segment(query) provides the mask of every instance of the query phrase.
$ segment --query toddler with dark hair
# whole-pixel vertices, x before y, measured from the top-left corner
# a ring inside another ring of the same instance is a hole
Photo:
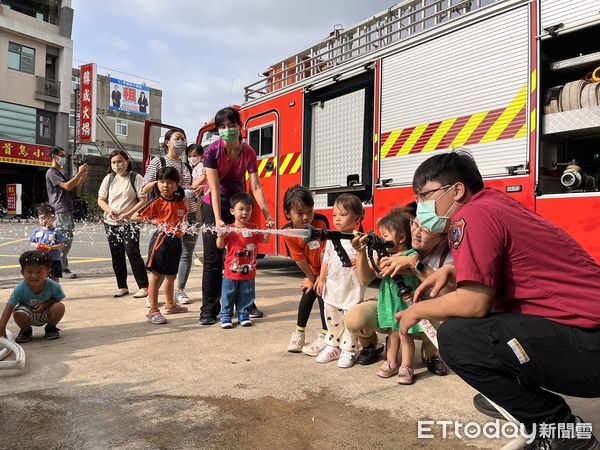
[[[47,252],[51,255],[52,263],[50,278],[57,283],[62,276],[62,267],[60,249],[65,246],[65,238],[61,232],[54,227],[55,215],[55,210],[49,203],[42,203],[36,207],[40,227],[33,230],[29,238],[30,244],[38,250]]]
[[[221,327],[225,329],[233,327],[232,318],[234,305],[238,313],[238,323],[242,326],[253,326],[250,317],[250,310],[254,302],[255,296],[256,258],[259,243],[266,243],[270,235],[251,231],[257,227],[249,222],[252,214],[253,206],[252,198],[246,193],[236,193],[230,199],[230,211],[234,218],[234,223],[225,230],[218,230],[216,244],[219,249],[226,248],[225,266],[222,284],[221,307]]]
[[[56,326],[63,317],[65,309],[64,305],[61,301],[65,295],[60,285],[48,278],[52,268],[52,258],[48,252],[35,250],[25,252],[20,256],[19,261],[24,279],[14,289],[0,318],[0,337],[6,337],[6,326],[12,314],[15,322],[19,326],[20,331],[16,338],[17,343],[29,342],[32,338],[32,326],[40,326],[45,325],[45,337],[50,340],[60,338],[59,330]]]

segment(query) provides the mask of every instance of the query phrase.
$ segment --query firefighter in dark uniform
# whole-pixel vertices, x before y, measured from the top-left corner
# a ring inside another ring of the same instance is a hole
[[[600,445],[591,432],[590,425],[573,415],[563,397],[554,393],[587,398],[600,397],[600,266],[567,233],[500,191],[484,187],[481,175],[471,154],[460,150],[431,157],[421,164],[414,175],[413,187],[417,195],[417,216],[422,226],[436,233],[448,231],[455,266],[445,266],[426,279],[414,293],[417,302],[427,290],[433,298],[448,281],[457,282],[456,291],[414,305],[398,314],[402,334],[421,319],[443,320],[438,336],[441,356],[448,366],[466,382],[508,412],[529,429],[538,429],[537,439],[525,448],[562,449],[600,449]],[[539,433],[540,429],[557,431],[552,433]]]

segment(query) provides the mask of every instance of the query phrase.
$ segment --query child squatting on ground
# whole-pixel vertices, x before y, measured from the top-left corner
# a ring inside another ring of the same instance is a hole
[[[356,261],[356,251],[349,240],[341,240],[342,245],[354,266],[345,268],[331,241],[327,241],[324,253],[319,277],[315,284],[315,291],[323,298],[328,331],[325,340],[326,346],[316,358],[316,362],[324,364],[338,359],[338,368],[351,368],[355,362],[355,356],[359,346],[358,338],[345,328],[344,319],[346,312],[353,306],[363,301],[366,287],[361,284],[355,267]],[[335,201],[333,207],[333,220],[335,229],[344,233],[352,233],[358,228],[364,216],[363,206],[359,198],[350,194],[341,194]]]
[[[48,252],[34,250],[25,252],[20,256],[19,261],[24,279],[14,289],[0,318],[0,337],[6,337],[6,326],[11,314],[20,331],[15,340],[19,343],[29,342],[32,338],[32,326],[45,326],[45,338],[50,340],[60,338],[59,330],[56,325],[60,322],[66,310],[61,300],[66,296],[59,284],[48,278],[52,270],[52,258]]]
[[[52,260],[52,266],[50,278],[57,283],[62,276],[62,266],[60,249],[65,246],[65,238],[61,232],[54,227],[55,215],[55,209],[47,203],[42,203],[36,207],[40,227],[34,229],[29,238],[30,244],[38,250],[48,252]]]
[[[188,208],[184,192],[179,186],[180,175],[174,167],[164,167],[159,169],[156,176],[158,195],[147,203],[143,208],[132,217],[132,221],[147,221],[159,228],[152,235],[149,245],[148,258],[146,266],[150,272],[148,292],[148,301],[150,310],[146,317],[151,324],[164,324],[168,322],[158,308],[158,291],[164,275],[164,283],[165,305],[162,311],[165,315],[188,312],[187,307],[174,303],[174,284],[182,251],[182,235],[187,223]]]
[[[398,384],[412,384],[414,371],[412,367],[412,363],[415,350],[414,338],[410,336],[404,336],[399,333],[399,324],[395,317],[396,313],[405,309],[409,306],[399,297],[397,281],[389,276],[382,278],[378,292],[377,305],[377,319],[379,328],[386,331],[388,335],[386,359],[376,373],[379,377],[388,378],[398,374],[397,380]],[[406,209],[396,208],[379,220],[378,225],[381,236],[387,241],[393,242],[393,247],[387,250],[392,254],[399,253],[405,256],[416,254],[415,250],[411,249],[411,215]],[[367,286],[377,275],[368,260],[364,244],[357,252],[357,268],[362,283]],[[419,283],[418,278],[413,273],[408,275],[399,275],[404,283],[414,291]],[[423,333],[418,324],[409,329],[409,334]],[[402,360],[399,367],[398,358],[399,347],[401,347]]]
[[[220,316],[221,328],[227,329],[233,327],[232,319],[234,305],[238,314],[238,323],[245,327],[252,326],[249,314],[255,298],[256,259],[258,244],[268,242],[269,235],[265,233],[257,233],[249,230],[256,229],[256,225],[248,223],[252,214],[253,204],[252,198],[247,193],[236,193],[230,199],[230,211],[234,218],[234,224],[226,231],[218,231],[216,244],[219,249],[226,249],[222,287]],[[230,230],[238,227],[240,231]]]
[[[302,238],[283,236],[290,256],[306,276],[302,281],[300,286],[302,293],[298,309],[297,326],[287,347],[287,351],[297,353],[302,352],[310,356],[317,356],[326,346],[324,341],[327,331],[327,325],[325,320],[323,299],[314,291],[314,284],[320,273],[322,255],[325,245],[324,241],[313,241],[306,243]],[[310,192],[304,186],[296,185],[289,188],[284,195],[283,205],[285,216],[291,221],[282,228],[304,228],[309,224],[317,228],[324,228],[329,229],[328,219],[323,215],[314,213],[314,200]],[[318,301],[321,320],[322,330],[318,337],[313,343],[305,345],[305,330],[315,299]]]

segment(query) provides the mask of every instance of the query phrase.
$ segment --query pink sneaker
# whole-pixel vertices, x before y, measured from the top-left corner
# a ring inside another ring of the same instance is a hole
[[[398,376],[397,380],[398,384],[409,385],[413,383],[413,379],[414,371],[411,367],[405,366],[400,366],[400,368],[398,372]]]
[[[166,315],[188,312],[188,308],[179,304],[175,303],[174,305],[170,307],[166,304],[163,308],[163,314]]]
[[[398,373],[398,367],[396,364],[395,366],[390,362],[386,360],[382,364],[376,372],[375,371],[376,375],[382,378],[389,378]]]
[[[157,310],[158,311],[151,312],[146,315],[147,319],[147,321],[153,324],[165,324],[167,323],[167,319]]]

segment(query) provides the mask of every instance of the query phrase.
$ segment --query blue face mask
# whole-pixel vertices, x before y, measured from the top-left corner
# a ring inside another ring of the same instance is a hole
[[[441,196],[436,199],[417,203],[416,216],[421,226],[433,233],[441,233],[445,232],[447,226],[450,218],[446,216],[439,216],[436,212],[436,201],[448,193],[452,187],[451,185]],[[456,200],[446,213],[447,214],[453,208],[456,203]]]

